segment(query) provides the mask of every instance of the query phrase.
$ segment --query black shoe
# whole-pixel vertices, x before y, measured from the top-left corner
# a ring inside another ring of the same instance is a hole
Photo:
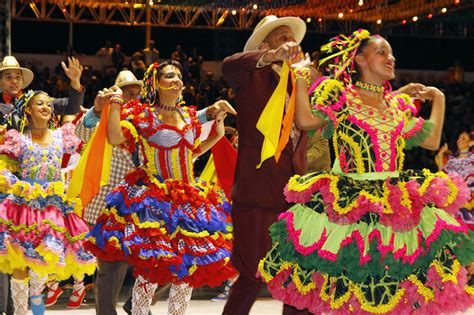
[[[132,313],[132,298],[130,297],[124,304],[123,306],[123,310],[128,314],[131,315]]]
[[[132,313],[132,297],[131,297],[124,303],[123,308],[123,309],[127,314],[131,315]],[[153,312],[149,311],[148,315],[152,315],[152,313]]]

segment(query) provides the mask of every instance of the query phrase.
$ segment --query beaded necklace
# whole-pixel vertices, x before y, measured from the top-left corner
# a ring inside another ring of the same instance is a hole
[[[157,107],[157,108],[169,111],[176,111],[178,108],[178,106],[169,106],[161,104],[159,104],[155,106]]]
[[[356,81],[355,86],[360,88],[366,90],[377,93],[381,93],[384,91],[384,87],[381,85],[377,85],[364,82],[360,81]]]

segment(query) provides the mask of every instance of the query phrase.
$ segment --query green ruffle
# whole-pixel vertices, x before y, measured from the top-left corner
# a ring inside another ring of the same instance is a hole
[[[382,273],[375,275],[370,275],[358,277],[357,284],[366,301],[372,306],[383,305],[387,304],[400,288],[399,283],[405,280],[410,275],[414,275],[421,283],[425,283],[427,278],[427,269],[415,268],[410,268],[407,277],[403,278],[395,277],[392,269],[385,269]],[[350,290],[350,280],[354,281],[354,277],[349,276],[353,270],[343,269],[340,274],[330,275],[335,282],[334,286],[329,282],[318,283],[316,288],[317,292],[323,292],[328,295],[335,294],[329,300],[336,301]],[[324,274],[323,270],[309,270],[302,268],[299,263],[291,266],[290,272],[288,277],[278,279],[279,283],[274,285],[281,285],[282,288],[286,288],[290,282],[304,286],[308,286],[315,283],[312,276],[317,272]],[[280,273],[282,265],[288,268],[286,260],[276,251],[274,247],[266,256],[260,266],[260,271],[270,276],[272,279]],[[454,276],[458,276],[453,268],[455,257],[450,250],[442,250],[437,252],[433,259],[438,261],[441,265],[444,273]],[[415,310],[417,308],[416,304],[413,304]]]
[[[406,145],[404,149],[409,150],[420,145],[425,141],[427,137],[429,137],[434,127],[434,123],[433,122],[429,120],[425,120],[424,122],[421,130],[411,137],[406,139],[405,145]],[[410,130],[416,122],[416,120],[415,119],[411,119],[407,125],[405,129]]]
[[[324,126],[322,130],[322,134],[323,138],[328,139],[332,138],[334,131],[334,125],[332,120],[324,113],[320,111],[313,109],[312,108],[312,112],[314,115],[319,117],[327,122],[325,126]],[[317,130],[311,130],[307,132],[309,137],[313,136],[316,131]]]
[[[361,266],[359,249],[355,241],[340,249],[340,242],[356,228],[364,235],[368,235],[375,227],[360,222],[352,225],[337,225],[328,221],[321,215],[307,208],[314,215],[295,214],[294,221],[296,229],[304,229],[300,236],[302,245],[309,246],[316,242],[321,235],[323,226],[328,227],[331,231],[328,238],[329,242],[322,249],[338,252],[336,262],[329,261],[317,255],[317,251],[305,256],[296,251],[291,240],[289,241],[285,220],[278,221],[270,227],[270,234],[275,244],[272,251],[280,254],[283,260],[291,262],[297,262],[303,270],[318,270],[333,276],[337,276],[343,273],[349,276],[352,281],[359,282],[364,281],[368,276],[381,277],[386,275],[387,270],[390,270],[390,276],[396,279],[404,279],[413,272],[413,270],[419,268],[424,271],[428,270],[429,266],[439,251],[448,248],[452,249],[460,258],[461,263],[472,261],[474,249],[474,238],[467,237],[463,234],[443,230],[439,238],[430,245],[429,251],[415,260],[411,265],[394,258],[393,254],[387,253],[383,260],[377,248],[378,239],[374,238],[370,243],[365,236],[365,247],[371,257],[370,261]],[[428,233],[434,228],[434,224],[428,223],[437,215],[445,217],[439,209],[431,208],[424,210],[422,221],[423,233]],[[400,233],[395,238],[396,246],[409,243],[417,233]],[[391,235],[390,228],[381,229],[382,242],[388,245]],[[416,249],[416,244],[407,248],[408,253]],[[296,205],[290,210],[303,209],[302,205]],[[425,249],[424,238],[420,245]],[[450,219],[446,222],[452,223],[452,218],[446,215]],[[379,229],[384,226],[376,224]]]

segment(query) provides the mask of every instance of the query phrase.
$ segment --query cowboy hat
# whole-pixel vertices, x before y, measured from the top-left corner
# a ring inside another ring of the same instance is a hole
[[[244,51],[259,50],[258,46],[260,45],[270,32],[277,28],[281,26],[286,26],[290,27],[295,36],[297,43],[300,44],[305,34],[306,30],[306,24],[303,20],[298,17],[283,17],[279,18],[273,15],[268,15],[263,18],[256,26],[252,34],[247,41],[244,47]]]
[[[116,78],[115,82],[115,86],[116,85],[121,88],[125,86],[132,85],[139,85],[140,87],[144,84],[142,80],[138,80],[132,72],[128,70],[122,70],[124,71],[120,71]]]
[[[26,68],[20,67],[20,66],[17,60],[14,56],[5,56],[0,65],[0,73],[4,71],[5,70],[11,69],[15,69],[20,70],[22,74],[23,82],[22,89],[25,89],[32,81],[34,77],[34,75],[32,71]]]

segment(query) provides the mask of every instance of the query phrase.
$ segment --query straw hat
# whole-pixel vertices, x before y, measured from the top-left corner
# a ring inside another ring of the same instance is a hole
[[[116,78],[115,82],[115,86],[116,85],[121,88],[125,86],[132,85],[139,85],[140,87],[144,84],[142,80],[138,80],[132,72],[128,70],[122,70],[124,71],[120,71]]]
[[[298,17],[283,17],[279,18],[273,15],[269,15],[264,17],[256,26],[252,34],[246,43],[244,47],[244,51],[258,50],[258,47],[270,32],[277,28],[281,26],[286,26],[290,27],[294,34],[296,40],[298,44],[300,44],[305,34],[306,30],[306,24],[303,20]]]
[[[34,75],[32,71],[26,68],[20,67],[20,66],[17,60],[14,56],[5,56],[1,64],[0,65],[0,73],[5,70],[12,69],[16,69],[21,71],[23,79],[23,82],[22,89],[25,89],[32,81],[34,77]]]

